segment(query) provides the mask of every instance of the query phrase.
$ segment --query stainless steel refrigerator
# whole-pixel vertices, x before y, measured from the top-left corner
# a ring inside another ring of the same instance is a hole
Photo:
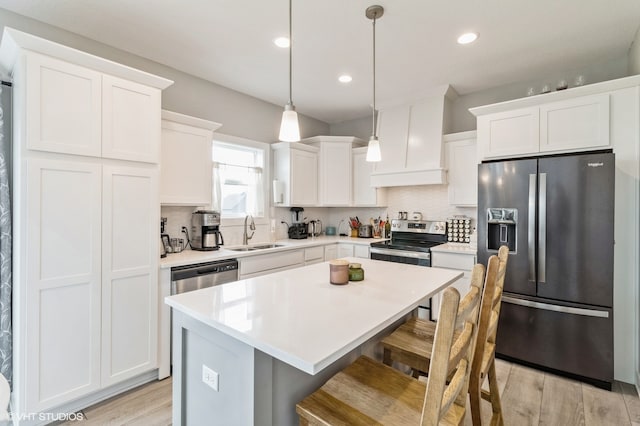
[[[613,378],[613,277],[614,213],[614,154],[608,151],[573,155],[556,156],[481,163],[478,170],[478,262],[486,264],[488,257],[496,253],[499,246],[505,244],[510,248],[499,322],[496,351],[499,357],[548,369],[610,389]]]

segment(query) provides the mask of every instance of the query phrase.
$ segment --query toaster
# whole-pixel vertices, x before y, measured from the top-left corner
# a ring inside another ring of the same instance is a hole
[[[363,238],[372,238],[373,234],[371,225],[360,225],[358,229],[358,237]]]

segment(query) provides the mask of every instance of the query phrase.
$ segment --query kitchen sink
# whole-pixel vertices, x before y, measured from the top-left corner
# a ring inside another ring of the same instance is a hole
[[[249,246],[245,246],[233,248],[229,248],[228,250],[242,252],[251,251],[262,250],[272,248],[283,247],[283,245],[277,244],[263,244],[261,245]]]

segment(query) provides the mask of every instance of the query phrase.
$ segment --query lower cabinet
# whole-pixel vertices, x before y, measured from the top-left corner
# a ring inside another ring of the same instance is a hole
[[[309,265],[317,263],[320,263],[324,261],[324,246],[315,246],[317,247],[304,248],[304,264]]]
[[[338,258],[348,257],[369,258],[369,245],[356,244],[340,243],[338,246]]]
[[[338,244],[330,244],[332,245],[328,245],[324,246],[324,260],[326,261],[333,260],[338,258]]]
[[[156,238],[158,221],[157,170],[156,166],[124,167],[104,165],[99,161],[80,161],[37,158],[26,161],[26,181],[18,184],[25,195],[24,202],[16,206],[18,236],[14,246],[24,261],[16,261],[14,289],[19,317],[15,320],[16,357],[21,360],[14,378],[16,397],[23,412],[42,412],[155,368],[157,361],[157,281],[158,251]]]
[[[464,276],[450,285],[457,289],[462,298],[470,288],[471,272],[476,262],[476,257],[474,253],[440,252],[432,250],[431,254],[432,258],[432,267],[438,267],[457,270],[464,271]],[[442,293],[441,292],[432,297],[431,306],[431,316],[433,320],[437,320],[439,315],[439,311]]]
[[[239,279],[244,279],[295,268],[304,265],[304,250],[289,250],[280,252],[266,254],[247,257],[239,259]]]

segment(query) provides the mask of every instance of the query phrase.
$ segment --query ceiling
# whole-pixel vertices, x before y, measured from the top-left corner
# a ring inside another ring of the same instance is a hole
[[[379,0],[386,13],[377,23],[377,99],[382,102],[411,97],[443,84],[451,84],[460,95],[520,81],[532,81],[559,70],[570,70],[625,56],[640,22],[640,0],[441,0]],[[288,0],[0,0],[0,7],[70,31],[278,105],[284,105],[288,97],[288,51],[274,46],[273,39],[288,33]],[[367,116],[370,111],[372,91],[372,24],[363,13],[375,0],[295,0],[293,6],[293,100],[299,112],[329,123]],[[470,30],[480,34],[475,44],[463,46],[456,43],[457,35]],[[351,73],[354,81],[345,85],[336,80],[341,73]]]

